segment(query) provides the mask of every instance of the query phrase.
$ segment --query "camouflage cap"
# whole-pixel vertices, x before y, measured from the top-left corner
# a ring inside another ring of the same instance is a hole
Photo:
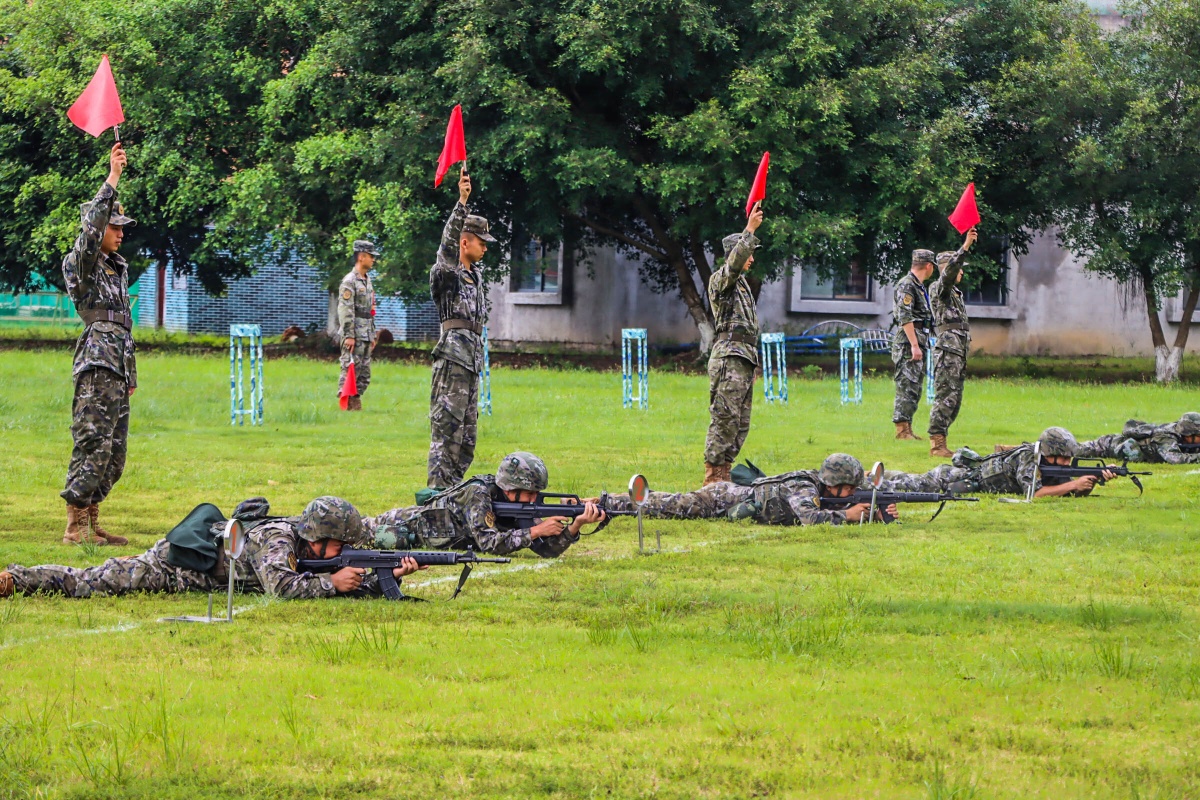
[[[1059,426],[1053,426],[1043,431],[1038,440],[1041,444],[1040,452],[1042,456],[1074,457],[1078,449],[1077,441],[1071,432]]]
[[[485,241],[492,242],[497,240],[490,234],[489,227],[489,223],[484,217],[476,215],[468,215],[465,220],[462,229],[463,233],[470,233],[477,236]]]
[[[920,264],[930,263],[931,264],[936,263],[936,257],[933,251],[926,249],[916,249],[912,251],[912,265],[916,266]]]
[[[353,544],[364,540],[368,535],[359,512],[352,504],[341,498],[330,496],[324,496],[311,501],[299,518],[296,532],[300,537],[308,541],[317,541],[323,539],[334,539]]]
[[[936,264],[940,271],[944,271],[956,255],[956,251],[944,251],[936,254]]]
[[[543,492],[548,485],[548,470],[542,459],[530,453],[518,451],[504,457],[496,470],[496,485],[504,491],[526,491]]]
[[[742,237],[742,233],[737,233],[726,236],[722,241],[724,250],[724,257],[727,259],[735,247]],[[754,249],[758,249],[763,245],[757,244]]]
[[[1200,413],[1194,412],[1188,412],[1183,414],[1176,424],[1176,429],[1179,434],[1185,436],[1196,435],[1200,435]]]
[[[373,256],[378,256],[379,252],[375,244],[368,240],[363,240],[355,240],[353,244],[353,253],[367,253]]]
[[[136,226],[136,220],[125,215],[122,203],[116,202],[113,206],[112,212],[109,218],[108,224],[113,226],[124,227],[132,227]]]
[[[857,459],[850,455],[842,453],[834,453],[827,457],[822,464],[818,473],[818,479],[824,486],[834,486],[846,484],[858,487],[863,483],[865,475],[862,465]]]

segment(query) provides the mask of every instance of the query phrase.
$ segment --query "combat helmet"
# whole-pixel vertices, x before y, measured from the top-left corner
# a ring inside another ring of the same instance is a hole
[[[842,453],[833,453],[823,461],[818,473],[818,479],[824,486],[833,486],[847,484],[857,487],[864,482],[864,470],[861,463],[857,459],[850,455]]]
[[[548,484],[548,470],[542,459],[528,452],[518,451],[504,457],[497,469],[495,478],[496,484],[500,489],[507,491],[526,491],[541,492],[545,490]]]
[[[1183,414],[1176,424],[1176,430],[1178,434],[1183,436],[1200,435],[1200,413],[1194,412],[1188,412]]]
[[[364,540],[367,535],[361,515],[353,505],[344,499],[332,496],[322,496],[310,502],[299,518],[296,528],[298,536],[308,541],[317,541],[323,539],[334,539],[351,544]]]
[[[1078,444],[1072,433],[1064,428],[1057,426],[1053,426],[1043,431],[1038,440],[1041,444],[1040,452],[1042,456],[1050,456],[1072,458],[1077,454]]]

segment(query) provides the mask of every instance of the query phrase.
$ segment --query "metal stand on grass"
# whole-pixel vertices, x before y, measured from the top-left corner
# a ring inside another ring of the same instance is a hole
[[[775,333],[765,333],[761,335],[761,356],[764,385],[765,402],[770,403],[778,399],[785,405],[788,403],[788,381],[785,348],[785,334],[781,332]]]
[[[647,479],[642,474],[634,474],[629,483],[629,495],[637,510],[638,541],[640,554],[646,554],[644,543],[643,509],[650,492]],[[661,552],[661,531],[655,530],[656,546],[655,553]]]
[[[482,330],[483,356],[483,368],[479,376],[478,408],[481,414],[492,415],[492,399],[490,377],[490,357],[488,339],[488,329],[485,325]]]
[[[207,616],[183,616],[162,618],[158,622],[233,623],[233,601],[236,573],[235,563],[245,549],[245,530],[241,521],[234,519],[228,521],[222,534],[225,563],[228,575],[226,618],[213,618],[213,593],[209,592]]]
[[[252,425],[261,425],[263,421],[264,387],[263,380],[263,351],[261,327],[258,325],[240,324],[230,326],[230,380],[231,402],[231,425],[244,424],[244,417],[249,414]],[[245,403],[246,399],[243,388],[243,346],[248,350],[250,363],[250,408],[246,410]]]
[[[643,409],[648,409],[647,329],[622,329],[622,370],[623,408],[637,407]],[[633,369],[636,363],[638,386],[638,395],[633,395]]]
[[[862,376],[862,357],[863,341],[859,338],[842,338],[839,343],[840,381],[840,399],[842,405],[851,404],[861,404],[863,395]]]
[[[936,397],[935,384],[934,359],[934,353],[937,341],[937,337],[931,335],[928,340],[928,344],[926,354],[926,392],[927,402],[932,405],[935,401]]]

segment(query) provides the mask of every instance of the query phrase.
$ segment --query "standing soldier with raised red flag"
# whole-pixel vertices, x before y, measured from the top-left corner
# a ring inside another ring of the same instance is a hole
[[[483,275],[477,264],[487,252],[487,242],[494,242],[486,218],[469,214],[467,203],[472,189],[471,182],[464,165],[458,183],[459,199],[446,223],[434,266],[430,273],[431,294],[441,320],[441,335],[435,348],[430,401],[431,442],[428,457],[428,488],[450,488],[460,482],[473,461],[477,433],[478,405],[478,377],[483,365],[482,333],[486,318]]]
[[[118,203],[116,187],[128,160],[119,141],[110,152],[110,173],[92,201],[81,206],[81,230],[72,251],[65,257],[62,268],[66,289],[85,325],[77,343],[74,359],[74,394],[72,432],[74,447],[62,496],[67,502],[68,524],[63,538],[64,544],[91,541],[101,545],[124,545],[129,542],[100,528],[98,509],[121,476],[126,458],[131,396],[137,385],[130,299],[128,293],[128,264],[117,252],[123,240],[124,229],[135,224]]]
[[[934,355],[935,399],[930,411],[929,433],[930,437],[930,455],[948,459],[954,455],[947,447],[947,431],[957,417],[961,406],[965,380],[965,369],[971,341],[969,320],[965,306],[965,296],[957,287],[962,278],[965,254],[977,240],[977,230],[970,228],[962,245],[957,251],[939,253],[936,257],[941,276],[930,286],[930,298],[936,341]]]
[[[753,252],[759,246],[755,233],[764,218],[760,202],[755,202],[744,231],[725,237],[723,241],[725,264],[711,275],[708,285],[708,294],[716,329],[716,337],[709,360],[708,371],[710,379],[710,424],[706,438],[704,485],[730,480],[731,468],[749,432],[755,373],[758,363],[758,342],[760,330],[754,295],[745,274],[753,263]]]
[[[367,240],[356,240],[353,244],[355,263],[353,269],[343,278],[339,287],[338,314],[340,335],[342,339],[340,360],[341,368],[338,389],[340,398],[352,362],[354,366],[355,383],[344,408],[351,411],[362,411],[361,397],[368,388],[371,377],[371,357],[375,342],[375,295],[369,272],[374,266],[378,251],[374,244]]]

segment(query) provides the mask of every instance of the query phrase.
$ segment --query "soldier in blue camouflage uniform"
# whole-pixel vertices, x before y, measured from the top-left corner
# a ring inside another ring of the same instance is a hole
[[[849,454],[835,453],[827,457],[818,471],[796,471],[758,479],[748,486],[727,482],[716,483],[692,492],[677,493],[651,492],[642,508],[645,517],[665,519],[751,519],[759,524],[786,526],[797,525],[840,524],[859,521],[869,510],[868,504],[857,504],[844,509],[821,509],[822,498],[846,497],[861,488],[866,488],[864,471],[860,462]],[[615,495],[609,497],[609,508],[614,511],[630,511],[636,508],[629,496]],[[896,510],[894,505],[887,509],[894,517]]]
[[[341,369],[338,385],[339,398],[352,360],[355,365],[357,394],[348,398],[347,411],[358,411],[362,409],[361,398],[369,386],[371,377],[371,357],[375,343],[375,294],[369,273],[374,266],[378,251],[372,242],[365,240],[356,240],[353,245],[355,264],[352,270],[342,279],[338,292],[339,333],[342,339],[340,361]]]
[[[527,547],[542,558],[556,558],[577,542],[583,525],[603,522],[605,516],[591,500],[585,512],[573,520],[563,517],[545,518],[531,528],[511,529],[499,527],[491,505],[493,501],[534,502],[548,484],[548,471],[541,458],[526,452],[516,452],[503,457],[495,475],[477,475],[437,495],[423,505],[395,509],[363,521],[378,549],[418,548],[464,550],[504,555]]]
[[[935,256],[931,250],[919,249],[912,252],[912,267],[895,287],[893,312],[895,329],[891,349],[891,356],[894,366],[895,395],[893,421],[895,425],[895,439],[920,440],[913,431],[911,423],[919,403],[923,379],[925,374],[924,357],[927,346],[929,330],[932,323],[932,309],[924,284],[933,275]]]
[[[743,233],[726,236],[723,241],[725,264],[711,275],[708,285],[708,294],[717,336],[708,363],[710,382],[710,422],[705,445],[705,486],[729,479],[730,470],[744,442],[750,427],[755,371],[758,365],[758,341],[760,330],[755,301],[751,288],[744,274],[754,262],[753,252],[759,246],[755,233],[763,218],[761,203],[755,203]]]
[[[245,549],[234,563],[236,585],[241,592],[263,592],[285,599],[312,599],[339,595],[380,596],[376,575],[360,568],[345,568],[332,573],[315,574],[297,571],[297,560],[332,558],[339,554],[343,545],[360,546],[366,543],[366,533],[360,513],[347,501],[334,497],[321,497],[311,502],[300,517],[273,518],[248,527]],[[228,564],[223,560],[209,573],[175,567],[167,561],[171,544],[165,538],[141,555],[109,559],[99,566],[85,569],[53,565],[26,567],[11,565],[0,576],[0,597],[38,592],[57,593],[76,598],[137,592],[161,592],[214,591],[228,584]],[[392,572],[398,579],[419,569],[414,560],[408,559]],[[223,522],[213,526],[215,536],[224,526]]]
[[[1143,463],[1200,464],[1200,412],[1186,412],[1177,422],[1160,425],[1134,420],[1127,421],[1121,433],[1106,435],[1080,444],[1078,456],[1086,458],[1118,459]]]
[[[124,215],[115,190],[127,162],[123,147],[117,142],[110,154],[110,173],[91,202],[81,206],[81,230],[62,267],[66,290],[85,325],[76,345],[73,368],[74,388],[72,435],[74,445],[63,492],[67,507],[67,523],[63,543],[95,542],[100,545],[126,545],[128,539],[108,533],[99,523],[99,507],[121,476],[126,458],[131,397],[137,385],[131,309],[128,293],[128,264],[117,252],[123,240],[125,228],[134,226],[136,221]]]
[[[459,200],[446,223],[435,263],[430,272],[431,294],[441,319],[441,336],[433,352],[430,410],[431,442],[428,457],[428,488],[444,488],[459,484],[472,462],[476,443],[478,410],[478,377],[483,365],[482,330],[486,320],[484,277],[478,263],[486,253],[488,242],[494,242],[486,218],[469,214],[467,203],[471,190],[471,181],[464,168],[459,179]]]
[[[1055,426],[1047,429],[1040,435],[1040,459],[1035,459],[1034,445],[1027,443],[987,456],[981,456],[969,448],[961,448],[953,454],[952,463],[939,466],[926,473],[907,473],[889,470],[885,475],[885,485],[890,490],[899,491],[1012,494],[1025,495],[1032,486],[1034,497],[1059,496],[1084,496],[1090,494],[1100,479],[1093,476],[1083,476],[1073,479],[1043,479],[1038,468],[1042,464],[1069,466],[1072,459],[1078,455],[1079,446],[1074,436],[1064,428]],[[1104,481],[1117,477],[1106,471]]]
[[[968,232],[961,248],[957,251],[939,253],[936,260],[941,276],[930,286],[930,297],[936,340],[934,356],[935,399],[929,415],[930,455],[949,459],[953,454],[947,447],[948,429],[957,417],[962,403],[966,365],[971,340],[969,324],[963,292],[956,287],[963,275],[963,257],[977,239],[977,232],[973,227]]]

